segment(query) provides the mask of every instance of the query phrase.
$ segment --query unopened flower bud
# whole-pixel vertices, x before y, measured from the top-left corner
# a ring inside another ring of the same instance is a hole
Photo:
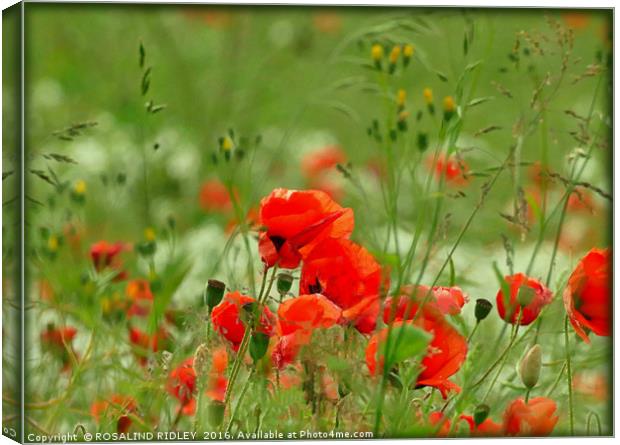
[[[220,303],[223,297],[225,289],[225,285],[223,282],[216,280],[212,279],[208,281],[206,293],[207,297],[206,299],[209,310],[211,310]]]
[[[372,46],[371,51],[371,55],[372,59],[374,62],[377,69],[381,69],[381,62],[383,58],[384,54],[384,50],[382,45],[377,43]]]
[[[209,358],[208,349],[207,345],[203,343],[198,346],[194,354],[193,364],[193,368],[196,375],[199,378],[206,375],[208,373],[209,363]]]
[[[207,417],[209,424],[213,427],[217,427],[221,425],[224,417],[225,407],[225,403],[215,400],[210,400],[207,409]]]
[[[277,281],[277,290],[280,295],[285,295],[291,289],[293,281],[293,276],[288,273],[279,273]]]
[[[490,411],[490,407],[488,405],[484,404],[479,404],[481,405],[476,406],[473,416],[475,425],[479,425],[486,420],[488,416]]]
[[[443,103],[444,109],[444,119],[447,121],[451,119],[454,114],[456,110],[456,104],[452,96],[446,96],[444,99]]]
[[[542,363],[542,350],[540,345],[536,344],[525,354],[520,363],[518,369],[521,379],[525,386],[529,389],[533,388],[537,383],[539,379]]]
[[[479,322],[485,319],[489,314],[493,306],[491,302],[485,299],[477,299],[475,307],[475,317],[478,323]]]

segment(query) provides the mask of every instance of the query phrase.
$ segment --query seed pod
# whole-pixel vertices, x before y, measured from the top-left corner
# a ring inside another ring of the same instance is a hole
[[[485,299],[477,299],[475,307],[475,315],[477,322],[484,320],[489,314],[492,308],[492,303]]]
[[[220,303],[223,297],[225,289],[225,285],[223,282],[216,280],[212,279],[207,281],[208,283],[206,292],[207,296],[207,304],[210,310],[211,310]]]
[[[518,371],[522,381],[528,389],[532,389],[537,383],[539,379],[542,363],[542,350],[539,344],[535,344],[524,356],[519,365]]]
[[[285,295],[291,289],[293,281],[293,276],[288,273],[279,273],[277,281],[277,290],[280,295]]]

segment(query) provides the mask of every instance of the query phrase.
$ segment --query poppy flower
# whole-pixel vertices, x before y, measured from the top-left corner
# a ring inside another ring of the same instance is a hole
[[[601,336],[609,336],[611,331],[611,285],[610,281],[611,263],[611,250],[593,248],[581,259],[570,276],[563,294],[563,301],[570,321],[576,332],[586,343],[590,342],[587,331],[591,331],[595,334]]]
[[[445,416],[442,412],[436,411],[429,414],[428,420],[431,426],[432,426],[437,430],[436,437],[447,437],[450,432],[451,426],[451,422],[449,418]]]
[[[465,303],[469,301],[469,297],[458,287],[454,287],[434,286],[431,291],[428,286],[422,285],[415,286],[410,285],[402,287],[396,308],[394,319],[401,320],[408,314],[407,319],[411,319],[415,314],[416,308],[426,299],[424,305],[425,309],[433,308],[445,315],[455,315],[460,314],[461,310]],[[388,298],[384,306],[384,318],[388,323],[391,318],[389,315],[392,310],[393,298]]]
[[[494,422],[491,418],[486,418],[484,421],[477,425],[475,423],[473,416],[467,415],[460,415],[459,419],[467,422],[472,436],[501,436],[503,433],[503,425],[499,423]]]
[[[576,11],[572,11],[561,14],[562,19],[568,27],[574,30],[582,30],[586,28],[590,22],[591,18],[590,13],[586,12]]]
[[[190,357],[181,363],[177,368],[173,369],[169,375],[166,387],[169,393],[175,397],[180,403],[180,409],[183,414],[192,416],[195,412],[196,408],[196,402],[194,397],[196,389],[196,374],[193,365],[193,357]]]
[[[329,328],[338,322],[341,316],[341,309],[321,294],[312,294],[310,295],[303,295],[287,300],[280,305],[278,309],[278,330],[281,335],[289,334],[298,331],[309,334],[315,329],[320,328]]]
[[[544,306],[552,302],[552,292],[539,281],[529,277],[522,273],[518,273],[513,275],[507,276],[504,279],[510,291],[509,301],[504,295],[502,289],[499,290],[496,297],[498,313],[502,319],[514,325],[519,320],[519,325],[528,325],[536,319]]]
[[[225,375],[226,370],[228,366],[228,355],[225,347],[220,347],[214,350],[212,358],[212,363],[209,372],[206,395],[212,400],[222,402],[224,401],[228,383],[228,380]]]
[[[306,294],[319,292],[345,311],[345,318],[366,332],[373,331],[376,322],[372,317],[372,312],[378,312],[373,303],[379,299],[379,293],[382,282],[382,269],[371,254],[364,247],[345,239],[325,239],[314,248],[305,259],[303,264],[300,281],[300,292]],[[371,320],[364,320],[364,316],[371,316]],[[358,303],[362,305],[355,308]]]
[[[118,256],[122,251],[127,250],[127,246],[123,242],[109,243],[103,240],[91,245],[90,254],[95,269],[99,272],[107,268],[118,270],[118,274],[114,277],[114,281],[119,281],[127,278],[127,272],[122,270],[122,262]]]
[[[128,316],[146,316],[150,311],[153,300],[153,295],[151,291],[149,281],[145,279],[136,279],[128,282],[125,292],[131,301],[131,305],[128,310]]]
[[[442,152],[437,158],[434,166],[436,179],[439,181],[443,176],[446,183],[457,186],[465,186],[469,181],[468,174],[470,169],[463,159],[458,159],[454,156],[446,157]],[[430,155],[427,159],[427,164],[431,169],[433,166],[434,155]]]
[[[302,159],[301,166],[302,172],[306,178],[311,179],[327,171],[331,171],[339,164],[344,164],[346,161],[346,156],[339,146],[335,145],[329,145],[321,149],[306,154]]]
[[[62,370],[67,371],[71,368],[71,354],[75,355],[72,343],[77,333],[77,329],[70,326],[66,326],[61,328],[57,328],[50,324],[40,335],[42,345],[53,354],[61,359],[63,366]]]
[[[161,327],[155,334],[151,335],[148,334],[135,327],[129,327],[129,341],[134,347],[134,352],[141,366],[146,366],[148,359],[148,355],[151,351],[155,352],[166,349],[168,347],[169,337],[168,333]]]
[[[337,34],[340,30],[342,26],[341,19],[339,15],[335,13],[327,11],[322,11],[314,14],[313,19],[313,24],[315,29],[320,32],[323,33]]]
[[[207,212],[226,213],[232,210],[232,203],[229,192],[223,183],[217,179],[212,179],[203,183],[200,189],[199,198],[200,207]]]
[[[504,416],[504,427],[506,435],[515,436],[527,436],[531,437],[540,436],[547,436],[551,434],[558,420],[558,415],[554,416],[557,407],[554,401],[544,397],[537,397],[531,399],[526,403],[522,397],[512,402],[506,409]]]
[[[262,199],[260,205],[260,223],[264,228],[259,237],[259,250],[261,258],[267,267],[271,267],[277,263],[279,267],[290,269],[296,268],[303,257],[320,241],[327,238],[346,238],[352,233],[354,223],[352,210],[348,208],[343,208],[335,202],[324,192],[316,190],[301,191],[281,189],[275,189],[270,195]]]
[[[226,294],[219,305],[214,308],[211,314],[211,321],[216,331],[218,332],[232,344],[234,351],[238,349],[245,333],[245,326],[240,317],[240,312],[243,306],[256,301],[254,298],[244,295],[237,291]],[[275,317],[268,307],[264,306],[261,316],[258,331],[271,336],[273,332]]]
[[[90,410],[91,415],[98,424],[103,416],[117,420],[117,433],[126,433],[130,428],[132,421],[130,415],[136,413],[137,409],[137,402],[132,397],[116,394],[107,399],[92,403]]]
[[[574,213],[582,212],[587,213],[593,213],[595,204],[592,195],[588,190],[584,189],[575,189],[569,196],[567,204],[567,209]]]
[[[278,323],[277,327],[278,335],[271,348],[272,363],[280,369],[286,365],[292,363],[298,354],[302,346],[309,343],[314,329],[328,328],[336,324],[341,319],[341,309],[322,295],[313,294],[311,295],[304,295],[284,301],[278,309]]]
[[[416,319],[415,324],[434,336],[433,337],[421,362],[422,370],[418,376],[416,387],[431,386],[438,389],[445,399],[449,390],[460,391],[460,387],[447,379],[458,371],[465,360],[467,353],[467,341],[458,331],[447,322],[440,313],[434,311],[428,312],[425,307],[423,314]],[[384,329],[371,337],[366,350],[366,363],[371,374],[375,375],[382,371],[383,363],[383,356],[379,357],[379,364],[377,364],[377,353],[380,343],[386,342],[388,327]],[[397,321],[392,324],[394,328],[402,325],[403,321]]]
[[[589,374],[591,373],[578,373],[573,378],[573,387],[575,391],[586,397],[592,398],[596,401],[606,401],[611,393],[609,389],[608,381],[603,373]]]

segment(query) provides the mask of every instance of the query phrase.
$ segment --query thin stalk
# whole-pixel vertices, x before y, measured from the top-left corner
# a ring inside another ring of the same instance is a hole
[[[568,333],[569,329],[569,322],[568,315],[565,316],[564,331],[565,353],[566,355],[567,385],[569,401],[569,415],[570,435],[574,437],[574,410],[573,401],[572,378],[572,371],[570,350],[569,343],[569,337]]]
[[[237,413],[249,386],[252,377],[255,371],[255,367],[252,367],[248,378],[245,382],[238,399],[237,403],[234,408],[226,428],[226,433],[230,432],[233,422],[236,417]]]

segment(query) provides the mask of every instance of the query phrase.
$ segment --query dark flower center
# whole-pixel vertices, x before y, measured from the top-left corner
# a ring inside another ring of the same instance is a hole
[[[314,280],[316,280],[314,284],[310,284],[308,290],[309,288],[309,293],[314,294],[318,294],[322,292],[322,287],[319,281],[318,277]]]
[[[269,236],[270,239],[274,245],[277,251],[279,252],[279,251],[285,242],[286,241],[283,237],[277,236]]]

